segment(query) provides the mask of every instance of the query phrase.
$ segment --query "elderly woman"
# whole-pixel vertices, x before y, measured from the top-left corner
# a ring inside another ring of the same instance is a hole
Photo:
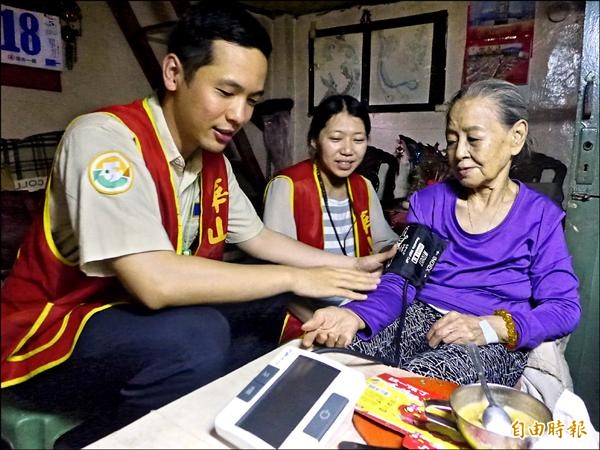
[[[369,255],[393,243],[399,238],[386,221],[377,194],[369,181],[355,172],[365,156],[371,125],[367,107],[352,96],[344,95],[333,95],[323,99],[315,110],[309,129],[307,137],[311,158],[284,169],[269,183],[266,192],[263,219],[266,226],[312,246],[333,253],[355,256]],[[292,313],[286,317],[285,330],[282,336],[281,343],[302,335],[301,322],[311,317],[314,310],[321,306],[343,304],[347,299],[336,297],[320,301],[310,300],[293,302],[290,306]]]
[[[425,225],[448,243],[425,285],[418,290],[409,285],[405,321],[400,320],[405,279],[391,272],[384,275],[381,284],[365,301],[320,309],[302,327],[306,332],[302,343],[309,347],[314,341],[332,347],[347,347],[390,362],[397,351],[399,367],[418,374],[449,380],[462,384],[476,382],[477,376],[468,357],[465,344],[478,344],[488,378],[491,382],[513,386],[525,369],[529,350],[545,342],[570,334],[577,326],[581,314],[578,293],[578,281],[573,270],[562,227],[564,213],[552,200],[508,176],[514,158],[527,151],[528,129],[526,102],[513,84],[491,79],[475,83],[459,91],[450,101],[446,123],[448,158],[455,177],[421,190],[411,196],[408,221]],[[393,343],[400,325],[397,345]]]

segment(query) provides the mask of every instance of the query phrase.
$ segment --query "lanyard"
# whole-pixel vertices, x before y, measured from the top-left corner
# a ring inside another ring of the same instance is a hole
[[[338,233],[334,221],[333,221],[328,203],[328,199],[326,191],[321,175],[318,165],[315,165],[316,169],[316,172],[319,183],[323,197],[326,210],[329,219],[339,246],[343,254],[347,256],[347,252],[345,246],[345,238],[343,245]],[[352,204],[348,190],[347,179],[345,184],[349,205],[351,218],[352,220]],[[352,226],[351,226],[348,232],[352,231]]]

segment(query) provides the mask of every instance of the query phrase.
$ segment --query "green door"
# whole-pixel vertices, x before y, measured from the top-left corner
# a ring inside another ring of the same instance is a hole
[[[588,1],[586,4],[580,85],[573,157],[570,172],[566,225],[566,238],[573,257],[574,268],[579,278],[582,313],[581,321],[576,331],[572,334],[566,352],[566,356],[573,380],[575,393],[585,401],[594,428],[599,429],[599,322],[599,222],[599,141],[598,137],[599,121],[599,11],[597,2]]]

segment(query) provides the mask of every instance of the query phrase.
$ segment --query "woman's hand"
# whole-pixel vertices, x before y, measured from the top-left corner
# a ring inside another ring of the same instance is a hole
[[[302,343],[303,347],[308,347],[312,346],[314,341],[328,347],[345,347],[349,345],[358,330],[365,328],[365,323],[357,314],[347,308],[343,308],[330,306],[316,310],[312,318],[302,325],[302,329],[305,333]]]
[[[446,344],[463,344],[474,343],[478,345],[486,345],[487,343],[482,330],[479,324],[480,320],[486,319],[490,316],[485,317],[463,314],[453,311],[451,311],[434,323],[426,336],[430,347],[435,348],[442,342]]]
[[[356,269],[366,272],[373,272],[381,274],[381,273],[386,262],[392,258],[396,254],[397,248],[394,244],[392,247],[385,251],[372,255],[365,256],[356,258]]]

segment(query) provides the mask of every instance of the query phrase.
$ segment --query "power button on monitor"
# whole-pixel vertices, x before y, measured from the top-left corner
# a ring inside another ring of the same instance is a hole
[[[307,434],[320,441],[322,438],[348,402],[348,399],[338,394],[332,393],[303,431]]]

